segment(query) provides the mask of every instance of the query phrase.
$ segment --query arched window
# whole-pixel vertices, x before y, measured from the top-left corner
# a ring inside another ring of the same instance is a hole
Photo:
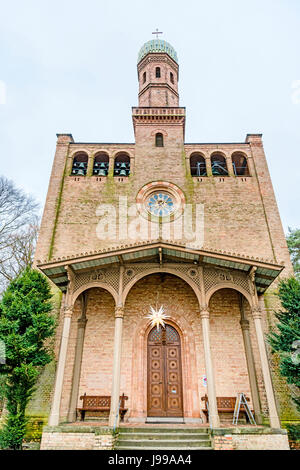
[[[163,134],[161,133],[157,133],[155,137],[155,143],[156,147],[162,147],[164,146],[163,141]]]
[[[114,176],[126,177],[129,176],[130,172],[130,158],[127,153],[120,152],[115,158],[114,165]]]
[[[94,159],[93,171],[93,175],[103,176],[107,176],[109,167],[109,159],[108,155],[104,152],[100,152],[98,153],[97,153]]]
[[[74,156],[73,161],[72,170],[71,174],[74,175],[81,176],[85,176],[87,172],[88,160],[88,156],[87,154],[83,152],[79,152]]]
[[[143,75],[143,83],[147,82],[146,81],[146,72],[144,72]]]
[[[226,176],[228,175],[228,171],[225,157],[221,154],[218,154],[218,153],[211,156],[211,162],[212,174],[215,176]]]
[[[155,71],[156,75],[156,78],[160,78],[161,76],[161,71],[160,67],[156,67],[156,73]]]
[[[207,176],[205,159],[201,154],[197,153],[193,153],[190,158],[190,164],[191,176]]]
[[[250,176],[249,168],[248,167],[247,158],[243,153],[239,152],[235,152],[232,156],[232,162],[234,173],[237,176]]]
[[[170,80],[173,85],[174,83],[174,76],[172,72],[170,72]]]

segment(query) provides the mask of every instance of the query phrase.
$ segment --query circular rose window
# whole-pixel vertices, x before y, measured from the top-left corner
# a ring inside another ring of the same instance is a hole
[[[151,194],[147,197],[146,203],[147,209],[152,215],[162,217],[170,215],[174,212],[176,208],[176,204],[173,197],[170,193],[159,191],[160,192],[155,192]]]
[[[183,193],[178,187],[171,183],[159,181],[161,182],[153,182],[146,185],[140,190],[137,196],[137,203],[140,214],[144,217],[152,221],[162,222],[173,221],[182,214],[185,205],[185,201]]]

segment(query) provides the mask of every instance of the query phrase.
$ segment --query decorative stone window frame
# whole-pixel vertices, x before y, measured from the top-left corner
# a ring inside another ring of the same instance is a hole
[[[172,183],[160,181],[156,181],[146,185],[141,189],[137,195],[136,199],[138,212],[146,219],[152,222],[171,222],[175,220],[181,216],[184,210],[185,206],[185,197],[183,191],[178,187]],[[174,200],[176,207],[175,211],[171,214],[166,216],[156,216],[150,213],[146,206],[146,203],[151,194],[160,191],[164,193],[170,194]]]

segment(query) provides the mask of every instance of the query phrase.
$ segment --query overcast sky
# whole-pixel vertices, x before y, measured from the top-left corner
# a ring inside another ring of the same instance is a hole
[[[90,142],[134,142],[130,107],[137,105],[138,87],[136,65],[138,52],[143,43],[153,38],[152,32],[157,28],[165,33],[161,37],[173,45],[178,54],[180,69],[179,85],[180,105],[187,107],[186,142],[243,142],[247,133],[263,133],[265,151],[285,231],[288,226],[299,227],[300,179],[300,51],[300,0],[162,0],[158,2],[139,0],[25,0],[0,0],[0,144],[1,172],[39,200],[42,209],[44,204],[56,143],[56,133],[72,133],[75,141]]]

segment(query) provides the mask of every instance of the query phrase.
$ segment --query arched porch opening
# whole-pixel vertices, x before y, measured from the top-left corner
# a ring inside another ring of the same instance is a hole
[[[96,282],[77,290],[73,296],[74,308],[71,323],[67,355],[68,359],[65,369],[60,415],[62,419],[66,417],[71,422],[76,420],[76,408],[80,408],[82,404],[79,397],[85,394],[90,395],[111,395],[111,373],[112,367],[114,327],[115,295],[106,288],[100,287]]]
[[[257,369],[260,377],[260,372],[259,361],[254,361],[257,356],[257,344],[254,325],[251,313],[251,308],[248,300],[239,289],[226,287],[217,288],[216,285],[208,298],[212,358],[214,366],[216,397],[237,397],[237,393],[244,393],[249,400],[250,407],[255,413],[256,422],[261,422],[261,413],[260,396],[257,375]],[[221,421],[232,421],[232,414],[220,414]]]
[[[128,404],[129,410],[128,417],[129,421],[146,422],[148,407],[148,392],[149,359],[147,355],[149,334],[152,329],[151,323],[147,316],[150,310],[150,306],[154,307],[163,305],[167,316],[166,323],[177,331],[180,339],[181,357],[183,414],[185,422],[201,421],[199,384],[201,375],[205,374],[203,352],[201,346],[201,322],[199,316],[199,303],[194,291],[184,280],[173,274],[164,272],[141,275],[131,286],[125,296],[122,355],[121,378],[121,392],[123,387],[129,397]]]

